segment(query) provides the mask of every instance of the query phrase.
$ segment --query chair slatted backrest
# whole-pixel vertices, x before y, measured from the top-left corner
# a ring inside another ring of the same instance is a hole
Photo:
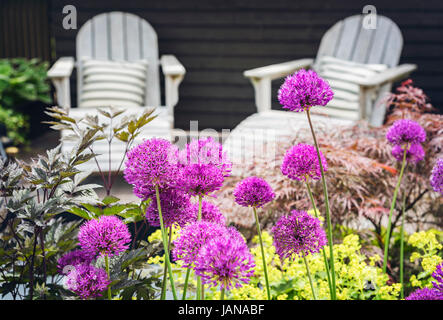
[[[76,41],[78,96],[78,103],[80,104],[83,74],[82,71],[82,59],[87,58],[103,60],[126,62],[135,62],[144,60],[148,62],[144,104],[148,106],[152,106],[156,107],[160,105],[160,88],[158,48],[157,34],[151,25],[145,20],[133,14],[120,12],[110,12],[98,15],[87,21],[81,28],[78,33]]]
[[[323,111],[330,116],[352,120],[367,119],[374,124],[378,124],[383,121],[384,111],[380,105],[384,94],[392,89],[390,83],[384,85],[376,91],[374,95],[365,97],[367,103],[364,111],[360,105],[360,89],[356,83],[357,79],[364,79],[372,76],[388,68],[397,66],[401,55],[403,40],[401,33],[397,25],[387,17],[377,16],[375,29],[364,28],[363,15],[354,15],[338,22],[326,32],[321,41],[315,62],[314,69],[328,81],[335,94],[333,99]]]
[[[394,67],[398,65],[403,45],[403,40],[401,32],[397,25],[391,20],[385,16],[377,15],[376,25],[376,29],[367,29],[363,27],[363,15],[354,15],[338,22],[326,32],[321,41],[317,56],[317,60],[323,56],[330,56],[345,60],[361,63],[370,64],[384,64],[390,67]]]

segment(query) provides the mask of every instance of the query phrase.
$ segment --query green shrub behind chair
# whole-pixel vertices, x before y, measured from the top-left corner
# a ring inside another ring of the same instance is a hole
[[[29,116],[25,107],[31,102],[36,101],[40,101],[48,104],[52,102],[50,94],[50,86],[47,80],[47,74],[48,64],[45,62],[41,62],[37,59],[13,58],[15,59],[0,59],[0,124],[6,132],[7,136],[14,145],[19,145],[29,143]]]

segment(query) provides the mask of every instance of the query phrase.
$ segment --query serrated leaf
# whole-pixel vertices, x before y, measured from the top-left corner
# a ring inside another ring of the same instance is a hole
[[[103,215],[116,215],[120,213],[121,212],[126,209],[126,205],[115,205],[115,206],[104,208],[102,212]]]
[[[130,121],[128,125],[128,132],[131,134],[133,134],[137,128],[136,123],[134,121]]]
[[[102,201],[102,203],[106,205],[110,205],[111,204],[119,201],[120,199],[114,196],[106,196]]]
[[[97,217],[90,212],[84,210],[78,207],[73,207],[67,210],[67,211],[76,215],[87,220],[91,220],[92,219]]]
[[[103,215],[102,214],[102,213],[101,209],[90,204],[84,203],[82,203],[82,207],[83,206],[88,210],[93,213],[97,216]]]

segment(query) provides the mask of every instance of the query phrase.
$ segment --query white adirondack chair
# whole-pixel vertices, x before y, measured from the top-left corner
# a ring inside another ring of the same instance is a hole
[[[157,118],[147,125],[137,139],[137,143],[149,137],[161,137],[171,140],[174,120],[174,107],[178,101],[178,88],[186,72],[182,64],[172,55],[163,55],[159,60],[157,35],[155,31],[147,21],[133,14],[120,12],[111,12],[97,15],[85,23],[80,29],[76,38],[76,51],[77,61],[72,57],[62,57],[48,70],[48,76],[52,81],[55,87],[58,106],[68,109],[71,117],[79,119],[87,115],[99,115],[97,107],[104,107],[113,106],[127,109],[126,114],[141,114],[147,107],[156,108]],[[94,153],[103,154],[97,158],[103,171],[108,169],[108,144],[104,141],[96,141],[93,146]],[[111,171],[116,170],[125,151],[125,144],[115,139],[112,145],[112,152]],[[69,79],[75,64],[77,68],[77,102],[78,108],[71,108]],[[161,105],[159,67],[161,66],[165,79],[165,105]],[[97,165],[92,161],[82,165],[83,170],[97,171]],[[74,142],[62,141],[62,152],[69,152]],[[120,74],[115,78],[113,74],[113,66],[118,66]],[[97,79],[107,84],[93,83]],[[140,63],[146,68],[141,68],[135,63]],[[70,133],[62,131],[62,137]]]
[[[311,108],[312,117],[315,122],[327,126],[346,125],[365,118],[374,126],[379,126],[383,123],[385,112],[385,106],[380,103],[384,95],[391,90],[392,82],[407,77],[412,71],[416,69],[416,65],[408,64],[398,65],[403,43],[402,35],[397,25],[387,17],[378,15],[376,29],[364,29],[362,22],[363,16],[355,15],[338,22],[325,33],[321,41],[315,61],[311,59],[301,59],[262,67],[245,71],[244,76],[250,79],[255,90],[255,101],[258,113],[253,114],[241,122],[231,133],[225,142],[225,146],[236,161],[243,161],[251,151],[246,148],[253,148],[260,150],[260,145],[266,142],[271,143],[280,137],[289,135],[296,130],[307,126],[306,114],[280,110],[271,110],[271,98],[278,99],[271,96],[271,80],[282,78],[302,68],[312,68],[329,81],[335,94],[334,99],[325,107],[317,107]]]

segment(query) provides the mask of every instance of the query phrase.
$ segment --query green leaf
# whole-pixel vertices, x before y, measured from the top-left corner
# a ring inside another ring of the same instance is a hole
[[[84,203],[82,203],[82,207],[83,206],[88,210],[93,213],[97,216],[98,216],[102,215],[102,211],[101,209],[90,204]]]
[[[84,210],[78,207],[72,207],[72,208],[67,210],[67,211],[76,215],[87,220],[90,220],[97,217],[92,213]]]
[[[109,205],[113,203],[118,202],[120,199],[114,196],[106,196],[102,201],[105,205]]]
[[[103,209],[103,214],[106,215],[114,215],[118,214],[127,208],[126,205],[114,205],[116,206],[108,207]]]
[[[125,131],[117,133],[114,135],[120,140],[124,142],[127,142],[129,139],[129,133]]]
[[[133,134],[137,128],[136,123],[134,121],[130,121],[128,125],[128,132],[131,134]]]

